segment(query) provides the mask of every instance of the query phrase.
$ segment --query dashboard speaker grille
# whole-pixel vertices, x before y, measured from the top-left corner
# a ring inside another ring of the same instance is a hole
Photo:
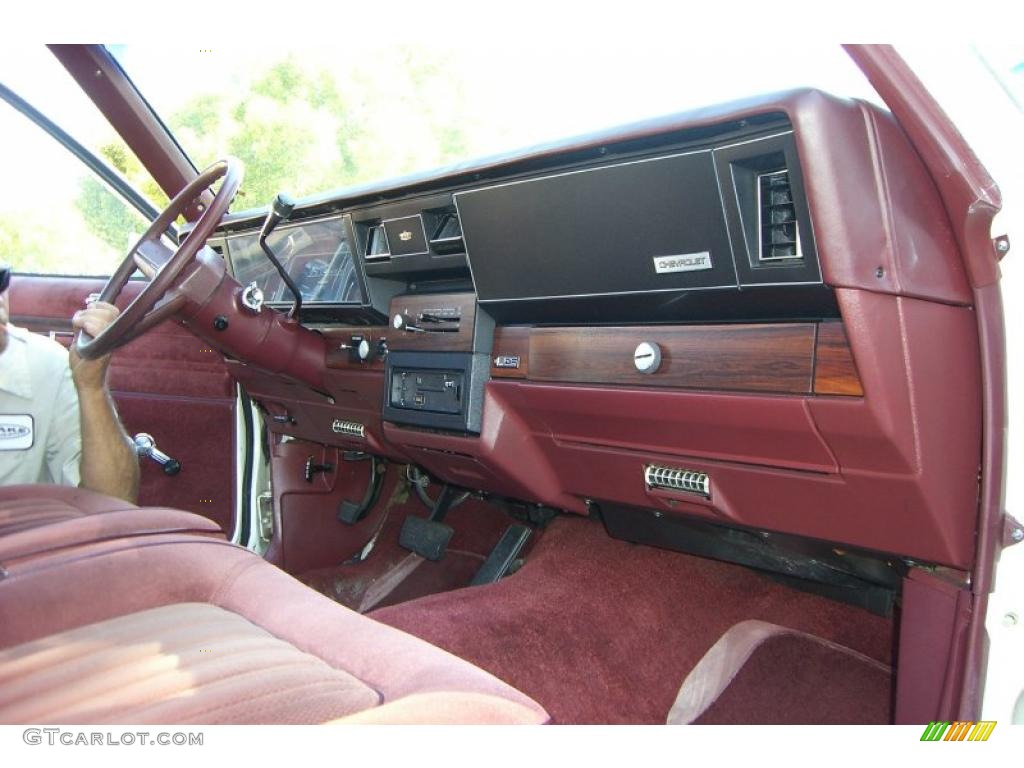
[[[696,471],[653,465],[647,465],[644,469],[644,478],[648,489],[657,489],[679,491],[710,498],[710,480],[707,474]]]
[[[332,424],[332,429],[333,433],[362,438],[364,436],[365,426],[357,422],[338,420],[334,420]]]

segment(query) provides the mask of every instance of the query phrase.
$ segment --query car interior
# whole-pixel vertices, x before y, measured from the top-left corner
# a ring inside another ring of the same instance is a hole
[[[999,190],[901,58],[885,45],[848,48],[889,109],[810,88],[751,97],[391,180],[294,199],[283,192],[267,207],[247,210],[235,200],[246,169],[229,155],[205,170],[193,168],[133,84],[103,46],[58,45],[51,50],[172,198],[109,280],[15,274],[10,294],[12,323],[74,345],[85,358],[113,352],[109,384],[125,429],[138,440],[143,483],[137,506],[78,488],[41,485],[0,488],[0,723],[903,724],[978,718],[984,668],[984,614],[995,554],[1002,543],[1003,328],[992,218],[999,208]],[[101,336],[72,336],[69,317],[94,293],[123,311]]]

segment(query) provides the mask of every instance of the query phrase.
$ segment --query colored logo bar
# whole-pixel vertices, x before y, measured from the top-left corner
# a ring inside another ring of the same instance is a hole
[[[945,722],[938,722],[934,721],[929,723],[921,737],[920,741],[987,741],[996,725],[996,721],[985,721],[973,722],[969,721]]]

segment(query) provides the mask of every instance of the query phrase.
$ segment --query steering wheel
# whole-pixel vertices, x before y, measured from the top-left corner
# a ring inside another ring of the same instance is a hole
[[[136,243],[106,284],[99,296],[100,301],[114,303],[123,290],[132,274],[138,269],[149,278],[149,283],[103,332],[93,338],[81,330],[75,341],[77,353],[84,359],[95,359],[115,350],[176,313],[186,304],[187,297],[180,287],[182,273],[194,260],[227,211],[241,184],[244,169],[240,160],[228,157],[211,165],[177,194]],[[187,237],[176,249],[168,248],[160,239],[176,219],[218,180],[223,178],[220,188]]]

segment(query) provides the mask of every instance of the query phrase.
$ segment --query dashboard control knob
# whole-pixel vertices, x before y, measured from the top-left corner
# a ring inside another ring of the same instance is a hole
[[[647,374],[655,373],[660,367],[662,360],[662,354],[659,344],[652,342],[641,342],[636,348],[634,352],[634,363],[636,368],[640,373]]]
[[[359,335],[354,335],[350,337],[349,343],[340,345],[340,349],[349,349],[349,361],[353,363],[358,363],[366,361],[369,358],[371,350],[370,344],[366,337]]]
[[[393,318],[392,323],[393,327],[397,330],[401,330],[405,324],[405,319],[401,313],[396,313]]]

